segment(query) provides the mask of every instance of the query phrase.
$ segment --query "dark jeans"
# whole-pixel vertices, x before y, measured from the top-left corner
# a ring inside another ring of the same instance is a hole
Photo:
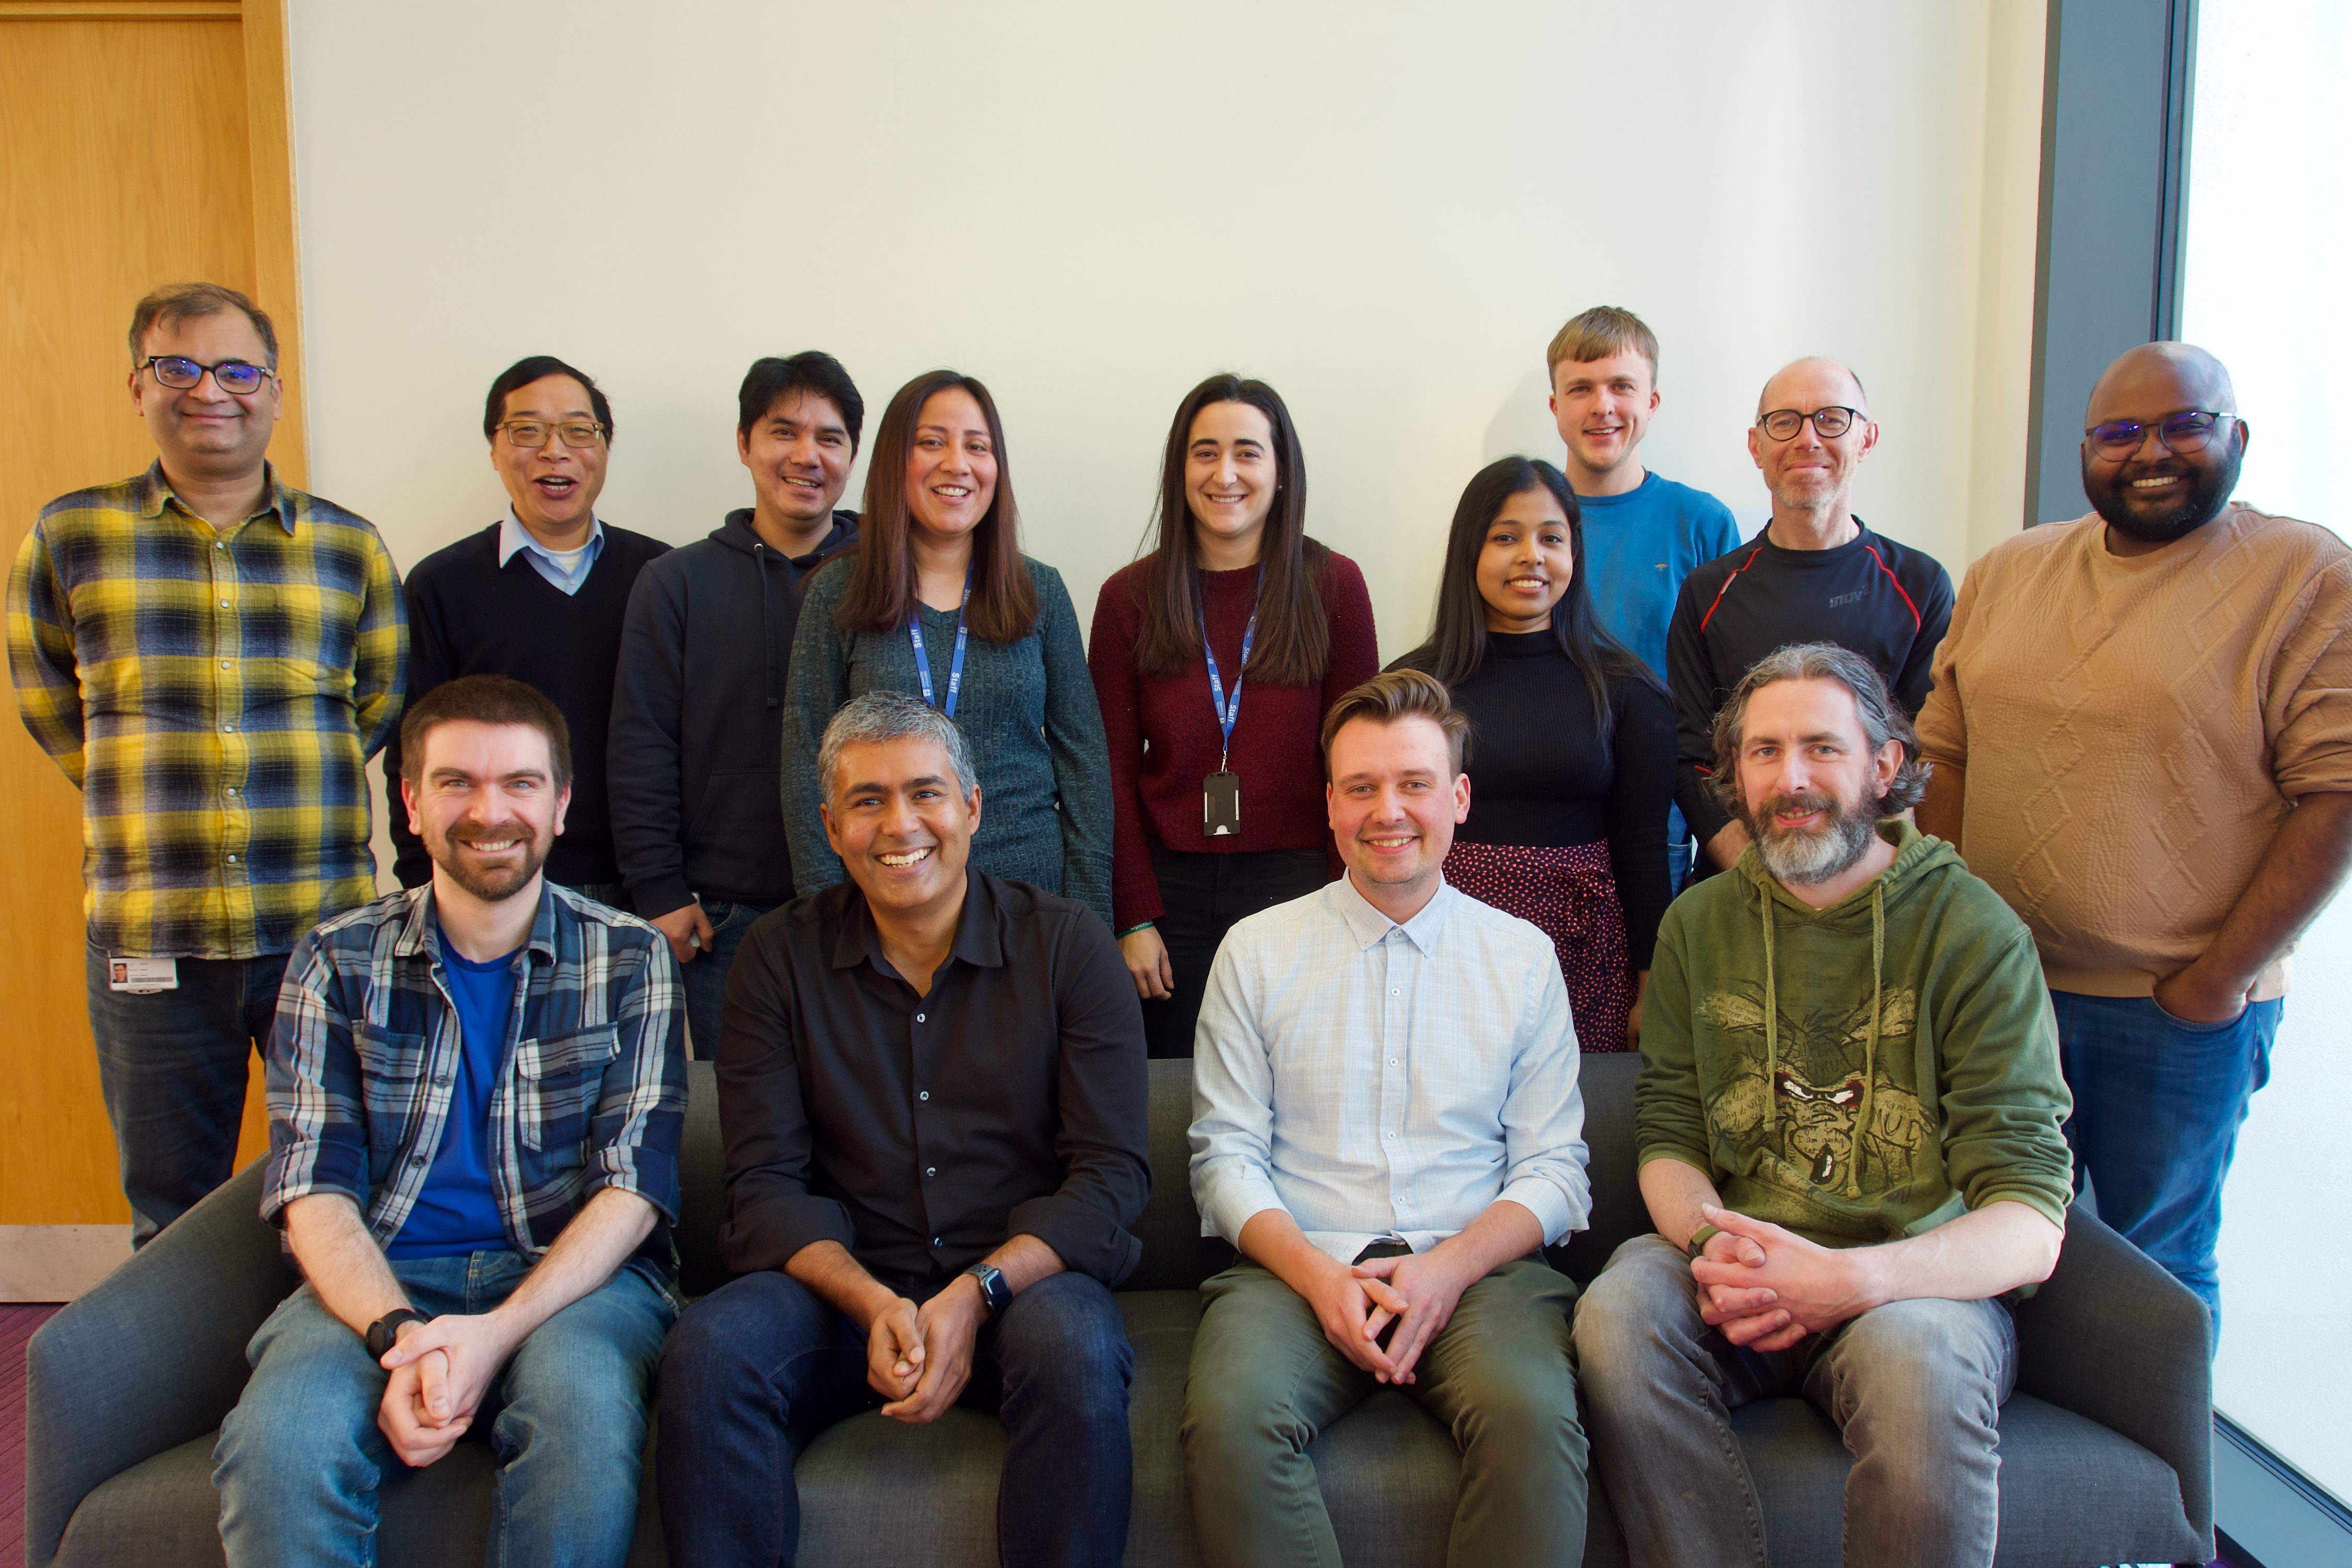
[[[811,1432],[882,1404],[866,1381],[866,1335],[803,1286],[778,1271],[742,1276],[688,1308],[668,1337],[660,1365],[662,1424],[656,1461],[668,1560],[698,1568],[765,1568],[795,1561],[801,1520],[786,1429]],[[1120,1563],[1128,1531],[1132,1483],[1128,1393],[1133,1356],[1111,1292],[1092,1277],[1066,1272],[1037,1281],[980,1329],[971,1380],[958,1403],[999,1412],[1010,1438],[998,1493],[999,1555],[1009,1567]]]
[[[2216,1257],[2222,1187],[2251,1098],[2268,1080],[2270,1052],[2283,1012],[2282,998],[2250,1004],[2235,1020],[2212,1025],[2174,1019],[2147,998],[2108,998],[2053,991],[2063,1066],[2075,1107],[2064,1131],[2076,1157],[2078,1177],[2089,1176],[2100,1218],[2199,1295],[2213,1313],[2218,1343],[2220,1301]]]
[[[1175,975],[1171,998],[1141,1002],[1150,1058],[1191,1058],[1194,1052],[1194,1033],[1210,967],[1228,930],[1241,918],[1311,894],[1331,880],[1328,852],[1323,847],[1224,854],[1171,850],[1155,839],[1147,841],[1164,910],[1155,924]]]
[[[690,1055],[697,1061],[717,1060],[727,979],[734,956],[751,924],[780,905],[745,902],[705,901],[702,907],[714,930],[710,946],[681,967],[688,1025]]]
[[[253,1049],[267,1048],[288,955],[278,954],[247,959],[177,959],[177,988],[144,995],[110,991],[107,953],[87,945],[88,1006],[100,1063],[103,1097],[118,1145],[122,1186],[133,1213],[132,1245],[141,1246],[233,1175]]]

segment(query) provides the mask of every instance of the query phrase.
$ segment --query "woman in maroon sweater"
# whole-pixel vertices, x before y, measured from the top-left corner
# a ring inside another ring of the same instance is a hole
[[[1239,918],[1312,892],[1332,875],[1318,734],[1327,706],[1378,671],[1370,596],[1355,564],[1304,535],[1305,475],[1299,443],[1282,399],[1265,383],[1218,374],[1188,393],[1171,423],[1163,465],[1154,549],[1106,581],[1098,599],[1087,654],[1108,742],[1115,806],[1112,899],[1120,947],[1139,991],[1151,1057],[1189,1057],[1209,968],[1225,932]]]

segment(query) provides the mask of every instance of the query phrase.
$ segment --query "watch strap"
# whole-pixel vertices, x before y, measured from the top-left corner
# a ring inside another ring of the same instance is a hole
[[[369,1326],[364,1338],[371,1357],[379,1360],[397,1343],[397,1330],[409,1322],[422,1323],[431,1322],[431,1314],[411,1307],[403,1306],[388,1312]]]
[[[1701,1260],[1706,1242],[1715,1236],[1722,1233],[1721,1228],[1711,1224],[1702,1223],[1692,1234],[1685,1249],[1693,1261]]]

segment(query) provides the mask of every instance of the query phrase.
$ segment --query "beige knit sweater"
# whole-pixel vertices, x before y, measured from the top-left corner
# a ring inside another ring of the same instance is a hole
[[[2032,528],[1995,548],[1968,570],[1917,727],[1927,758],[1966,769],[1961,850],[1970,868],[2000,894],[2034,933],[2053,989],[2100,996],[2139,996],[2203,951],[2246,886],[2294,800],[2308,793],[2352,790],[2352,549],[2320,527],[2234,505],[2190,537],[2136,559],[2110,554],[2098,516]],[[2255,999],[2282,995],[2287,987],[2283,959],[2257,978]]]

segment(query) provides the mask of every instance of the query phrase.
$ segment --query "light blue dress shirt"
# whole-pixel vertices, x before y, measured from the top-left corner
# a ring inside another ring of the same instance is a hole
[[[577,594],[599,557],[604,540],[601,519],[593,516],[588,543],[574,552],[551,552],[528,530],[511,507],[501,523],[498,561],[502,570],[518,551],[528,551],[530,564],[552,586],[568,596]]]
[[[1196,1039],[1191,1180],[1204,1231],[1236,1244],[1248,1219],[1267,1209],[1286,1209],[1318,1249],[1347,1264],[1372,1241],[1400,1240],[1420,1252],[1465,1228],[1497,1198],[1509,1198],[1535,1215],[1549,1243],[1585,1227],[1591,1210],[1578,1049],[1556,951],[1540,930],[1447,886],[1403,925],[1377,911],[1345,876],[1312,894],[1242,920],[1228,934],[1211,969]]]

